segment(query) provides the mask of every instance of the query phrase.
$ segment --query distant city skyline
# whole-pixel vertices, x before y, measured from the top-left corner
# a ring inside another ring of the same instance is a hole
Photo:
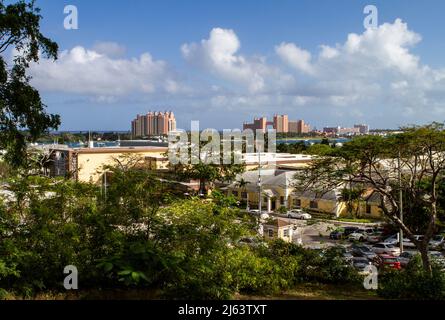
[[[42,32],[60,45],[59,59],[55,62],[43,60],[31,67],[32,83],[40,92],[49,112],[60,114],[63,123],[59,130],[130,130],[129,124],[136,114],[143,114],[149,110],[172,110],[176,116],[178,128],[189,129],[191,120],[199,120],[203,126],[216,129],[237,128],[256,115],[288,114],[289,119],[303,119],[318,129],[331,126],[353,127],[355,123],[366,123],[372,128],[390,128],[445,120],[445,44],[443,40],[445,2],[433,0],[421,3],[397,0],[372,2],[378,9],[378,28],[365,30],[363,9],[370,2],[350,0],[338,2],[324,0],[314,1],[253,1],[156,1],[134,0],[129,4],[119,1],[106,2],[81,0],[47,1],[37,0],[36,4],[42,9]],[[63,8],[67,4],[76,6],[79,13],[78,30],[65,30]]]

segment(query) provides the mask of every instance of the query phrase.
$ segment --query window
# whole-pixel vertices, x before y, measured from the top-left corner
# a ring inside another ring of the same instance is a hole
[[[289,237],[289,229],[284,229],[283,232],[283,236],[285,237]]]
[[[319,208],[318,207],[318,205],[317,201],[313,200],[311,201],[310,202],[310,208],[315,209]]]
[[[268,229],[268,236],[272,238],[274,234],[274,233],[273,229]]]
[[[294,206],[297,207],[301,207],[301,199],[294,199],[293,202],[294,202]]]
[[[268,202],[268,198],[266,197],[264,197],[263,200],[264,203],[267,203]]]
[[[242,192],[241,195],[242,199],[247,199],[247,192]]]
[[[371,214],[371,205],[367,204],[366,204],[366,212],[367,214]]]
[[[284,198],[282,195],[280,198],[280,205],[284,205]]]
[[[238,191],[232,191],[233,196],[238,197]]]

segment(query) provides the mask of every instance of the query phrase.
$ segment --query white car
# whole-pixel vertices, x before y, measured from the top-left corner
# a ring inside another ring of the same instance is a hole
[[[348,237],[349,241],[358,241],[362,242],[366,240],[366,235],[363,233],[359,231],[358,231],[351,233]]]
[[[374,245],[373,244],[372,249],[373,251],[378,254],[386,254],[394,256],[399,256],[400,254],[400,248],[394,246],[394,245],[387,243],[378,243]]]
[[[261,220],[265,220],[270,218],[269,214],[264,212],[263,211],[260,215],[260,211],[257,209],[252,209],[254,210],[249,210],[249,213],[253,215],[258,216]]]
[[[384,243],[392,244],[393,245],[397,245],[399,242],[399,235],[397,234],[395,234],[391,236],[386,238],[385,240],[384,238]]]
[[[366,236],[366,240],[371,243],[377,243],[381,241],[382,239],[382,232],[374,232],[376,233],[369,234]]]
[[[404,238],[403,241],[403,246],[407,248],[415,248],[415,244],[409,239],[408,238]],[[416,240],[420,241],[425,237],[421,235],[420,235],[416,235],[414,236]]]
[[[312,217],[310,214],[306,213],[299,209],[294,209],[287,212],[287,217],[290,218],[306,220],[311,219]]]
[[[434,250],[440,250],[444,248],[445,240],[445,236],[443,235],[436,235],[431,239],[429,243],[429,247]]]

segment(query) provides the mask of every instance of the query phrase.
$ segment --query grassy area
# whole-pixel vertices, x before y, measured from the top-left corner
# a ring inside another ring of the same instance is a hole
[[[377,223],[382,222],[382,220],[373,218],[360,218],[340,217],[338,218],[329,213],[316,212],[314,211],[306,210],[312,215],[314,219],[323,220],[327,220],[343,222],[367,223]]]
[[[342,285],[312,284],[300,284],[294,289],[278,295],[265,296],[263,295],[252,295],[238,294],[234,296],[234,300],[328,300],[373,300],[380,299],[374,291],[366,290],[360,286]],[[79,291],[72,291],[64,293],[59,293],[51,292],[39,294],[31,299],[34,300],[155,300],[160,299],[159,293],[152,290],[138,290],[130,289],[128,290],[101,290]],[[25,298],[11,295],[4,297],[8,300],[21,300]]]
[[[241,300],[261,299],[282,300],[376,300],[380,299],[374,291],[364,289],[363,287],[347,285],[310,284],[301,284],[293,290],[285,292],[279,295],[269,296],[239,295],[235,298]]]
[[[366,223],[376,223],[381,221],[379,220],[373,219],[357,218],[337,218],[336,221],[349,222]]]

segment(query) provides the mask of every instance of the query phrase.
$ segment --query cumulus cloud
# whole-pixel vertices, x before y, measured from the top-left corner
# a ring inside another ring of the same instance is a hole
[[[343,43],[337,43],[333,45],[321,44],[318,52],[312,53],[295,43],[283,42],[275,46],[275,54],[284,63],[274,66],[263,57],[247,57],[241,54],[241,42],[233,30],[216,28],[211,31],[209,37],[198,43],[184,44],[181,49],[184,58],[192,64],[227,82],[247,87],[246,91],[219,92],[210,100],[212,106],[229,110],[235,110],[237,106],[245,110],[259,109],[270,114],[280,110],[319,118],[327,116],[342,122],[344,118],[354,118],[360,121],[373,118],[381,118],[383,122],[392,119],[393,123],[402,124],[408,121],[415,122],[416,117],[427,119],[445,114],[445,69],[433,69],[423,63],[411,50],[423,39],[419,34],[409,29],[407,24],[400,19],[396,19],[393,23],[385,23],[374,29],[368,29],[361,33],[349,33]]]
[[[345,119],[352,121],[374,121],[387,126],[434,120],[445,114],[445,69],[430,68],[413,52],[413,48],[421,42],[422,36],[411,30],[400,18],[391,23],[385,23],[376,28],[346,35],[343,41],[333,44],[322,43],[315,52],[311,52],[298,43],[286,42],[276,43],[272,57],[259,55],[246,56],[242,52],[241,41],[233,29],[213,28],[207,38],[197,42],[184,43],[180,48],[182,56],[189,64],[188,74],[175,72],[173,66],[146,53],[134,58],[125,58],[125,48],[118,44],[110,42],[97,43],[91,50],[79,46],[61,53],[57,62],[43,60],[31,68],[34,83],[40,90],[74,94],[90,95],[99,103],[114,103],[116,99],[132,97],[134,93],[149,97],[156,95],[158,101],[167,101],[171,95],[182,105],[223,113],[232,110],[249,118],[253,114],[270,114],[281,112],[305,118],[310,122],[318,120],[326,125],[344,124]]]
[[[313,71],[311,63],[311,53],[298,47],[292,43],[284,43],[284,42],[274,48],[279,57],[289,65],[297,70],[301,71],[305,73],[311,74]]]
[[[253,57],[247,58],[237,52],[240,50],[241,44],[237,36],[233,30],[218,28],[211,29],[211,31],[208,39],[204,39],[199,43],[187,43],[182,45],[181,50],[185,59],[192,64],[200,67],[212,74],[220,78],[236,84],[245,86],[252,93],[268,90],[284,88],[293,83],[293,77],[287,74],[281,72],[276,68],[268,65],[263,57]]]
[[[42,59],[39,64],[33,64],[30,71],[33,78],[33,84],[41,90],[45,91],[92,95],[108,102],[107,96],[121,96],[136,93],[150,94],[160,92],[170,94],[179,92],[183,89],[165,62],[161,60],[156,60],[147,52],[136,58],[126,59],[110,57],[111,51],[117,52],[119,48],[113,45],[108,45],[101,44],[101,49],[91,50],[78,46],[70,50],[64,51],[59,54],[59,59],[55,61]]]
[[[118,58],[124,56],[126,52],[126,50],[125,46],[123,46],[115,42],[96,42],[93,47],[92,50],[100,54],[102,54],[112,58]]]
[[[348,35],[344,43],[332,46],[321,44],[317,59],[313,59],[311,54],[305,50],[292,43],[283,43],[276,47],[276,53],[287,65],[310,76],[296,92],[300,95],[312,98],[322,102],[328,107],[348,107],[355,108],[360,107],[366,109],[372,106],[380,110],[389,106],[395,110],[401,115],[412,115],[412,110],[416,110],[420,113],[435,111],[440,104],[444,109],[444,96],[432,94],[445,87],[444,70],[435,70],[421,63],[419,57],[412,53],[411,49],[421,41],[421,36],[408,28],[407,24],[398,18],[392,23],[385,23],[374,29],[368,29],[361,34],[352,33]]]

